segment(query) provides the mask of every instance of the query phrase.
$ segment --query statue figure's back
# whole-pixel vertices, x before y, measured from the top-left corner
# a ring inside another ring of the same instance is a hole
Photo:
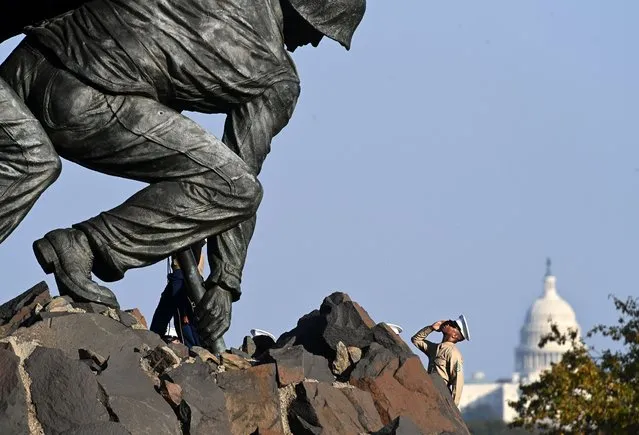
[[[71,71],[102,90],[113,93],[135,93],[156,99],[174,108],[206,112],[228,112],[228,107],[249,100],[277,81],[298,79],[292,60],[284,48],[282,32],[282,15],[278,0],[94,0],[67,14],[30,29],[28,33],[49,50]]]

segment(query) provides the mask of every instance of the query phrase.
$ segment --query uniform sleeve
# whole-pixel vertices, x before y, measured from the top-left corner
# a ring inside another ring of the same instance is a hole
[[[429,356],[430,359],[432,353],[436,348],[437,344],[426,340],[427,336],[434,331],[433,326],[426,326],[416,333],[411,339],[412,343],[423,352]]]
[[[294,81],[282,81],[274,84],[259,96],[231,110],[227,117],[222,141],[244,160],[251,168],[256,176],[260,172],[263,162],[270,150],[272,140],[288,123],[294,110],[300,91],[299,83]]]
[[[459,406],[460,401],[464,383],[463,362],[461,354],[457,351],[452,354],[449,366],[449,384],[451,387],[451,391],[455,405]]]

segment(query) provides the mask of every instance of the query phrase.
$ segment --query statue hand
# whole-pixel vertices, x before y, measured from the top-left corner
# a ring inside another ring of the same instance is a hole
[[[203,346],[214,353],[219,351],[216,347],[216,340],[222,337],[225,332],[229,329],[231,320],[232,298],[232,293],[226,290],[217,285],[207,290],[204,296],[195,308],[195,314],[197,330],[198,334]]]

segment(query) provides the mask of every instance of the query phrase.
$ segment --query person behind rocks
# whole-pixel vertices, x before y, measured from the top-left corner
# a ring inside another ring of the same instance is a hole
[[[44,128],[47,136],[29,148],[21,143],[13,154],[0,153],[0,168],[31,164],[27,158],[47,151],[40,176],[12,179],[12,171],[0,171],[0,186],[9,186],[9,193],[0,197],[0,215],[11,224],[4,232],[12,231],[41,193],[59,174],[59,156],[96,171],[146,183],[145,187],[118,206],[68,228],[53,230],[34,243],[34,253],[45,273],[54,273],[60,294],[117,307],[117,298],[110,290],[94,281],[92,275],[106,282],[121,280],[128,270],[153,264],[204,238],[209,239],[207,250],[211,272],[206,282],[207,291],[195,308],[200,339],[211,348],[230,326],[232,303],[241,299],[240,283],[248,246],[255,227],[257,209],[262,198],[262,185],[257,179],[274,138],[291,119],[300,91],[300,79],[289,52],[308,43],[316,47],[326,35],[348,48],[365,11],[366,0],[92,0],[68,13],[26,28],[26,37],[0,67],[0,74]],[[226,121],[221,141],[181,112],[225,113]],[[24,198],[22,207],[12,207],[12,198]]]
[[[194,318],[193,307],[187,295],[185,284],[184,276],[175,257],[171,257],[170,264],[170,271],[167,276],[167,284],[161,295],[160,300],[153,315],[152,321],[149,329],[165,338],[167,329],[171,318],[173,318],[175,330],[179,340],[188,347],[197,346],[201,345],[193,320]],[[204,269],[204,257],[201,252],[206,241],[202,241],[190,246],[193,253],[200,275],[203,275]]]
[[[435,372],[444,379],[452,395],[455,404],[459,406],[462,391],[464,383],[463,366],[463,356],[455,344],[470,338],[468,327],[465,317],[463,315],[457,320],[441,320],[423,328],[414,335],[411,340],[414,345],[427,355],[429,360],[428,369],[429,374]],[[441,343],[436,343],[426,340],[427,336],[434,331],[442,332],[443,335]]]

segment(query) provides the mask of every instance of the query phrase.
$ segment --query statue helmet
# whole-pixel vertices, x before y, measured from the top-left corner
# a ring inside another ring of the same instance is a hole
[[[307,21],[316,29],[328,37],[338,42],[348,50],[350,47],[352,37],[356,29],[363,17],[366,7],[366,0],[288,0],[292,7]]]

